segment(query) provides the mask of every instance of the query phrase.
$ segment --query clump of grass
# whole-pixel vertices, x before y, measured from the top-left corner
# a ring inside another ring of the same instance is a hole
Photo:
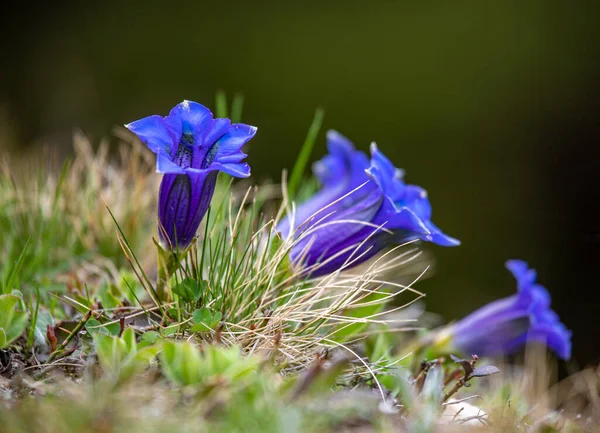
[[[305,368],[320,351],[340,347],[353,354],[353,350],[342,343],[361,337],[359,333],[371,323],[386,323],[390,320],[380,316],[383,308],[393,297],[408,296],[408,303],[422,295],[411,287],[379,279],[383,272],[402,267],[419,257],[421,252],[412,245],[404,245],[401,252],[393,251],[375,260],[362,272],[340,272],[321,279],[311,279],[289,262],[289,252],[297,240],[282,239],[276,228],[277,218],[281,216],[284,206],[275,206],[270,198],[271,188],[263,195],[261,188],[233,189],[222,179],[217,188],[213,206],[200,230],[200,241],[193,245],[170,282],[170,289],[175,295],[174,303],[163,306],[167,316],[154,319],[153,326],[165,334],[205,341],[217,341],[222,344],[240,346],[247,354],[266,353],[274,359],[282,371],[293,372]],[[124,238],[122,242],[140,280],[151,299],[154,291],[153,282],[145,277],[144,269],[135,262],[135,253]]]
[[[119,164],[109,164],[109,145],[104,141],[95,153],[88,139],[79,133],[74,136],[74,158],[72,162],[65,162],[58,174],[50,172],[44,161],[32,161],[33,168],[26,173],[13,173],[9,160],[4,160],[0,168],[0,228],[3,246],[0,259],[3,264],[2,293],[20,287],[28,291],[37,283],[42,291],[61,291],[69,275],[89,284],[92,277],[117,274],[124,261],[113,222],[104,208],[104,201],[110,205],[131,242],[141,251],[151,246],[151,234],[154,226],[151,215],[155,213],[155,194],[157,179],[149,174],[155,170],[148,154],[138,143],[120,143],[119,148]],[[18,263],[19,271],[8,286],[8,274]]]

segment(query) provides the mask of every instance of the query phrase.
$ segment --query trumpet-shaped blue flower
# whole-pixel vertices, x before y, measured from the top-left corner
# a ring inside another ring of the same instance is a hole
[[[320,190],[279,223],[278,230],[285,236],[293,236],[295,240],[291,253],[291,261],[303,265],[312,276],[326,275],[343,267],[347,268],[363,262],[386,247],[417,239],[445,246],[456,246],[460,242],[444,234],[431,221],[431,207],[425,190],[415,185],[408,185],[403,182],[403,171],[395,167],[377,148],[375,144],[371,144],[371,160],[364,153],[355,149],[351,142],[335,131],[329,131],[327,135],[328,155],[313,165],[313,171],[322,186]]]
[[[507,269],[512,272],[517,281],[518,293],[512,296],[492,302],[469,315],[450,327],[449,333],[452,339],[452,346],[465,353],[486,356],[492,356],[503,353],[509,354],[517,350],[529,341],[539,342],[545,344],[555,352],[560,358],[569,359],[571,352],[571,332],[560,322],[556,313],[550,309],[550,297],[547,291],[543,286],[536,284],[536,271],[528,268],[527,262],[517,260],[508,260],[506,264]]]
[[[257,128],[243,124],[232,124],[230,120],[225,118],[214,118],[210,110],[202,105],[191,101],[184,101],[174,107],[166,118],[158,115],[148,116],[125,126],[133,132],[157,155],[157,172],[164,174],[160,187],[158,212],[159,224],[159,234],[162,242],[171,248],[183,249],[190,244],[204,215],[207,211],[213,195],[218,172],[222,171],[235,177],[250,177],[250,166],[243,161],[247,155],[240,150],[244,144],[254,137]]]

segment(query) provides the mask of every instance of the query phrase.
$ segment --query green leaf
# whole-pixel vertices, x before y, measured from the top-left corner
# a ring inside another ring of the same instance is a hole
[[[2,329],[4,333],[0,347],[5,347],[18,338],[26,329],[29,315],[28,312],[22,310],[22,301],[20,297],[13,295],[0,295],[0,329]]]
[[[133,328],[127,328],[121,337],[115,337],[96,333],[93,337],[97,355],[103,370],[111,376],[118,382],[122,382],[130,377],[134,374],[148,367],[149,363],[153,361],[160,349],[160,345],[145,347],[139,350],[136,341],[136,336]]]
[[[137,347],[135,332],[132,328],[127,328],[123,333],[121,337],[122,341],[126,344],[125,345],[126,348],[129,353],[132,353],[136,351],[136,345]]]
[[[201,364],[201,357],[197,348],[192,343],[183,343],[165,342],[161,354],[161,359],[164,372],[168,379],[181,386],[194,385],[199,384],[202,378],[200,366]]]
[[[46,334],[48,325],[54,327],[54,322],[52,316],[49,311],[44,310],[40,310],[38,314],[36,323],[35,324],[35,332],[34,334],[35,344],[44,347],[48,346]]]
[[[91,335],[92,335],[100,334],[108,336],[112,334],[111,333],[108,329],[95,319],[92,318],[87,321],[85,327],[87,332]]]
[[[99,334],[94,334],[93,337],[98,358],[102,367],[111,371],[114,371],[115,365],[119,362],[120,358],[118,351],[118,347],[114,338],[107,335]]]
[[[423,398],[430,403],[431,407],[436,408],[440,406],[443,398],[443,385],[444,373],[442,367],[437,365],[430,368],[429,370],[421,393]]]
[[[197,323],[199,324],[195,324],[189,328],[189,331],[194,332],[207,332],[212,330],[212,329],[208,324],[204,323]]]
[[[199,284],[195,279],[187,278],[172,288],[173,293],[177,294],[181,299],[187,302],[195,302],[199,300],[202,295],[206,282],[202,281]]]
[[[103,328],[107,330],[109,334],[114,336],[118,336],[121,331],[121,328],[119,323],[108,323],[103,326]]]
[[[163,329],[162,332],[163,336],[167,337],[173,335],[177,333],[178,331],[179,326],[177,325],[173,325]]]
[[[158,332],[154,331],[148,331],[143,334],[141,338],[142,341],[146,341],[150,343],[155,343],[158,338],[160,338],[160,334]]]
[[[150,346],[139,350],[135,356],[136,360],[148,364],[154,360],[161,349],[159,346]]]
[[[203,323],[208,324],[211,322],[212,318],[212,314],[209,310],[208,308],[204,307],[201,308],[194,311],[192,317],[195,324]]]
[[[216,328],[222,318],[222,312],[211,312],[207,307],[202,307],[202,308],[195,310],[192,317],[194,324],[190,329],[190,331],[195,332],[204,332],[209,331]]]
[[[101,287],[99,295],[101,301],[103,306],[107,309],[111,308],[115,308],[121,305],[121,294],[117,287],[111,284],[107,283]]]
[[[221,312],[220,311],[216,311],[218,312],[213,313],[211,324],[211,327],[214,328],[221,322],[222,318],[223,317]]]
[[[371,362],[378,362],[389,361],[391,350],[394,346],[389,333],[389,326],[382,326],[377,329],[385,330],[387,332],[382,332],[373,336],[368,337],[365,343],[367,355]]]
[[[380,292],[376,293],[371,293],[360,300],[360,304],[369,304],[362,306],[349,308],[344,312],[344,316],[346,317],[358,319],[366,319],[382,311],[385,303],[376,301],[381,300],[387,296],[386,294]],[[338,330],[333,333],[332,338],[334,341],[341,342],[347,341],[353,337],[366,330],[369,325],[367,320],[359,321],[357,319],[356,323],[343,323],[338,326]]]

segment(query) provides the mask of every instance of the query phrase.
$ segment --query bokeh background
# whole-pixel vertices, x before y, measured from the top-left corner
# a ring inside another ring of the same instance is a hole
[[[515,283],[503,266],[505,259],[520,258],[529,261],[553,296],[554,307],[574,333],[575,364],[581,366],[600,361],[599,283],[600,279],[600,158],[598,117],[600,105],[599,30],[600,2],[543,0],[491,2],[371,0],[272,2],[232,0],[224,2],[32,2],[2,6],[0,21],[0,152],[20,154],[34,153],[44,143],[63,156],[69,152],[74,127],[97,139],[111,136],[114,127],[153,113],[166,114],[174,104],[186,98],[212,106],[217,89],[244,94],[244,121],[260,127],[249,158],[256,178],[279,178],[282,169],[292,165],[317,106],[326,109],[324,129],[336,128],[365,150],[372,140],[407,173],[407,181],[427,187],[434,207],[434,221],[448,233],[462,240],[463,246],[454,249],[432,248],[438,262],[435,276],[417,286],[427,293],[428,308],[449,320],[459,318],[485,302],[514,293]],[[315,160],[325,152],[323,132],[313,154]]]

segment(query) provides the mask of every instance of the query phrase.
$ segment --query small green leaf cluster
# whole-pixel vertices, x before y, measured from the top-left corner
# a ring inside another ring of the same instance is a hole
[[[120,337],[109,336],[99,332],[93,334],[94,343],[97,355],[104,372],[116,381],[123,381],[145,370],[156,357],[160,347],[151,343],[146,336],[139,344],[136,340],[135,331],[131,328],[127,328]]]

